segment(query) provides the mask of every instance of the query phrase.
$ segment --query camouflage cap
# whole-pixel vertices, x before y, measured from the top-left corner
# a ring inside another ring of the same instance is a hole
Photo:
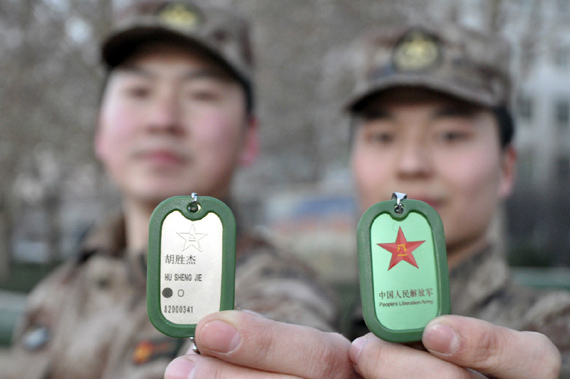
[[[114,68],[135,51],[136,47],[142,44],[157,40],[165,40],[200,48],[222,63],[242,80],[247,86],[251,86],[253,66],[253,60],[250,45],[248,26],[245,20],[224,10],[215,8],[200,7],[189,1],[156,0],[137,2],[117,14],[112,30],[102,43],[102,59],[108,68]]]
[[[347,111],[354,111],[363,100],[377,92],[391,88],[404,86],[423,87],[447,94],[488,107],[504,106],[511,107],[510,46],[506,41],[495,35],[490,35],[450,23],[439,23],[424,20],[401,25],[382,28],[364,36],[359,42],[358,46],[356,76],[356,85],[346,105]]]

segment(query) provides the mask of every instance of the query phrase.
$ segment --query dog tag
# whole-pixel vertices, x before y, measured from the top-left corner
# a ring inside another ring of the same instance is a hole
[[[414,200],[408,200],[406,194],[394,193],[391,200],[378,203],[369,208],[363,215],[358,225],[358,249],[360,288],[365,323],[376,336],[390,342],[406,342],[421,341],[423,331],[428,322],[436,317],[450,312],[449,284],[445,239],[441,219],[435,210],[425,202]]]
[[[169,198],[157,206],[150,219],[147,279],[147,303],[149,318],[156,329],[169,336],[176,337],[193,337],[197,324],[204,316],[215,312],[234,308],[235,279],[235,219],[230,209],[223,202],[211,197],[197,196],[193,193],[192,197],[182,196]]]

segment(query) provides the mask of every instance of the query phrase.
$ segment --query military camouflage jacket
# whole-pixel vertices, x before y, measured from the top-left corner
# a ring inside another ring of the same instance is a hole
[[[543,333],[558,347],[562,356],[563,364],[561,378],[570,378],[570,293],[566,291],[538,291],[514,283],[510,275],[510,271],[503,258],[496,254],[491,248],[475,256],[452,271],[450,275],[452,313],[473,317],[491,322],[495,324],[517,330],[532,331]]]
[[[475,255],[452,270],[450,274],[451,310],[452,314],[467,316],[488,321],[494,324],[517,330],[534,331],[542,333],[549,337],[562,353],[563,365],[562,378],[570,378],[570,293],[566,291],[538,291],[517,284],[512,280],[509,269],[504,259],[495,251],[489,248]],[[355,312],[353,338],[368,332],[362,318],[362,309]]]
[[[122,218],[100,228],[86,240],[78,257],[63,265],[37,287],[30,296],[25,317],[15,336],[11,364],[12,376],[1,372],[1,378],[59,378],[64,379],[115,378],[163,378],[165,368],[172,358],[185,352],[184,340],[164,336],[153,327],[148,319],[146,305],[146,270],[143,255],[125,254],[124,229]],[[275,320],[306,325],[329,331],[334,329],[338,312],[334,303],[322,287],[314,283],[312,273],[288,256],[278,251],[261,238],[238,237],[236,272],[236,307],[253,310]]]

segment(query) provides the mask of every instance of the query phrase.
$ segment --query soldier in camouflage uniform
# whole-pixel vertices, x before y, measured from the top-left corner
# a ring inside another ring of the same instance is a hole
[[[228,201],[232,174],[238,166],[250,164],[257,154],[257,125],[253,114],[252,63],[247,26],[242,19],[220,9],[200,8],[189,2],[137,2],[120,14],[113,30],[102,45],[102,55],[108,73],[102,101],[95,145],[98,156],[121,191],[123,208],[120,216],[107,220],[86,239],[76,257],[62,266],[36,288],[30,296],[25,316],[15,336],[10,371],[0,373],[1,378],[162,378],[167,362],[186,351],[185,340],[167,337],[158,332],[148,320],[146,304],[146,268],[145,261],[149,218],[154,208],[165,198],[195,192]],[[337,315],[336,305],[313,279],[313,274],[260,238],[238,230],[236,274],[236,307],[258,312],[269,318],[285,322],[302,324],[326,331],[333,329]]]
[[[360,65],[357,71],[357,84],[348,104],[354,123],[352,153],[352,166],[363,211],[378,201],[388,200],[392,190],[406,192],[409,197],[426,201],[438,211],[444,224],[450,273],[452,314],[472,317],[511,329],[538,332],[547,336],[562,353],[564,375],[570,376],[570,295],[566,292],[539,292],[517,285],[512,281],[504,256],[490,241],[488,230],[495,211],[509,194],[513,186],[516,157],[512,143],[514,128],[511,112],[512,91],[510,65],[510,45],[499,37],[481,33],[451,24],[441,24],[426,21],[374,31],[359,41]],[[453,358],[453,353],[447,345],[442,352],[433,351],[435,356],[500,377],[555,377],[557,363],[534,370],[522,365],[518,369],[525,372],[509,372],[490,366],[490,359],[471,366]],[[373,372],[372,356],[385,345],[370,335],[355,342],[361,349],[367,339],[366,348],[354,362],[365,378],[385,377]],[[439,321],[440,330],[451,331],[445,321]],[[424,334],[424,343],[437,334]],[[364,326],[359,313],[356,325]],[[408,375],[415,373],[414,367],[409,367]]]
[[[194,378],[227,378],[256,377],[256,369],[265,371],[264,378],[279,377],[276,373],[305,378],[470,378],[488,376],[502,378],[558,378],[570,378],[570,295],[566,292],[539,292],[513,284],[503,257],[491,244],[488,232],[494,213],[513,186],[516,155],[511,142],[514,131],[510,108],[511,84],[509,65],[509,45],[501,39],[451,24],[424,22],[385,28],[363,36],[357,56],[357,84],[346,107],[352,116],[352,166],[362,211],[380,201],[388,200],[394,191],[407,193],[408,197],[425,201],[438,210],[444,225],[450,272],[452,316],[438,317],[428,324],[423,335],[423,349],[385,342],[368,333],[359,311],[355,318],[355,341],[351,344],[335,335],[268,321],[246,315],[220,313],[209,317],[197,330],[197,340],[203,354],[219,359],[191,355],[176,359],[167,370],[166,379],[184,378],[193,369]],[[220,338],[212,326],[212,320],[223,320],[233,326],[225,329],[230,337]]]

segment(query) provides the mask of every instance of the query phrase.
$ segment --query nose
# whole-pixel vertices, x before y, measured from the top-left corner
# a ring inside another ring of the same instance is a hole
[[[166,133],[179,134],[183,130],[181,122],[181,111],[178,99],[174,92],[169,93],[165,92],[157,95],[154,99],[149,108],[147,124],[149,131],[155,133]]]
[[[423,141],[421,137],[418,136],[406,139],[405,142],[400,145],[399,150],[398,158],[396,163],[398,175],[402,178],[425,178],[430,176],[433,170],[432,161],[429,151],[429,147],[425,141]]]

